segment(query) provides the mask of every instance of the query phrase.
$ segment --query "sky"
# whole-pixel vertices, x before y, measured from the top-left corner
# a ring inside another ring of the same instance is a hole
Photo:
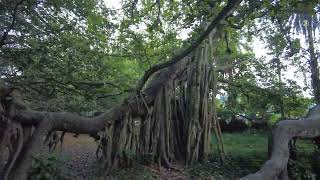
[[[121,0],[104,0],[105,4],[106,2],[107,7],[109,7],[113,9],[120,9],[121,7]]]

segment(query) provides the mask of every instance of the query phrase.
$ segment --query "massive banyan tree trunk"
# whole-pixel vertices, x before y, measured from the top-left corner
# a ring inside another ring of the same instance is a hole
[[[0,177],[6,179],[27,179],[33,156],[46,151],[58,142],[56,131],[68,132],[80,134],[89,134],[99,140],[97,154],[104,164],[107,172],[115,168],[130,164],[133,158],[138,157],[152,162],[156,162],[166,167],[171,167],[173,162],[179,161],[188,164],[206,159],[209,151],[209,145],[211,141],[211,128],[216,135],[220,154],[223,152],[221,133],[215,112],[214,99],[217,92],[217,79],[212,54],[212,35],[215,33],[218,23],[231,13],[240,0],[230,0],[218,15],[212,21],[203,33],[188,48],[164,63],[153,66],[146,72],[139,82],[137,87],[138,93],[126,100],[121,104],[94,118],[88,118],[65,112],[39,112],[26,109],[12,94],[12,90],[4,85],[0,87],[0,96],[1,100],[0,115]],[[139,92],[151,75],[159,71],[144,90]],[[210,35],[209,41],[202,42]]]
[[[55,135],[56,130],[78,133],[85,133],[98,137],[100,143],[97,152],[105,165],[107,172],[113,169],[131,164],[132,160],[137,157],[156,162],[168,168],[172,167],[172,162],[179,161],[188,164],[206,159],[209,151],[209,145],[211,141],[211,129],[214,129],[218,142],[222,142],[217,119],[214,109],[214,100],[216,93],[214,66],[212,66],[209,53],[209,44],[203,44],[183,60],[175,65],[159,72],[143,93],[128,100],[123,104],[97,117],[90,119],[67,113],[59,113],[37,112],[21,109],[11,100],[6,100],[7,96],[3,100],[4,113],[2,123],[4,131],[1,135],[1,154],[8,149],[10,154],[2,168],[2,175],[6,180],[11,175],[18,179],[25,177],[33,155],[40,153],[48,149],[42,140],[49,139],[49,135]],[[103,133],[97,134],[101,129]],[[114,121],[106,121],[109,119]]]
[[[130,163],[133,154],[160,164],[168,168],[172,167],[171,163],[175,161],[182,161],[187,164],[206,159],[211,138],[211,124],[218,124],[214,116],[212,105],[209,109],[208,104],[213,102],[212,99],[216,96],[212,92],[209,85],[212,81],[213,72],[210,75],[210,67],[206,59],[208,48],[202,48],[200,47],[190,56],[185,59],[185,65],[179,64],[179,75],[175,78],[170,79],[164,78],[168,72],[163,72],[158,75],[159,80],[166,79],[165,83],[157,88],[152,105],[142,96],[138,97],[137,109],[143,109],[146,113],[138,116],[131,111],[128,111],[121,122],[109,125],[106,129],[103,139],[104,144],[101,147],[102,153],[105,160],[107,169],[113,168]]]

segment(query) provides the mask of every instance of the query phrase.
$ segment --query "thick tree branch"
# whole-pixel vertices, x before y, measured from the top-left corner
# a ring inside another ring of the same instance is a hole
[[[181,60],[185,57],[191,52],[198,47],[201,43],[210,33],[214,31],[214,30],[223,19],[232,13],[237,4],[241,2],[241,0],[229,0],[228,3],[217,16],[209,25],[205,31],[201,33],[199,37],[193,42],[191,44],[189,47],[180,53],[176,55],[169,60],[163,63],[154,65],[146,71],[145,72],[143,76],[139,81],[137,86],[136,89],[137,92],[140,92],[143,87],[152,74],[153,74],[159,70],[175,64]]]
[[[102,114],[96,117],[92,118],[83,117],[75,114],[64,112],[43,112],[27,110],[18,110],[11,118],[25,125],[37,125],[44,121],[50,124],[51,130],[71,132],[81,134],[94,134],[102,130],[109,124],[122,119],[125,114],[130,111],[134,114],[138,115],[143,113],[139,105],[138,98],[132,97],[123,102],[121,105],[117,106]],[[164,86],[171,81],[177,78],[184,70],[189,61],[186,60],[169,67],[161,70],[157,76],[142,93],[147,104],[149,104],[153,102],[156,94],[161,87]]]
[[[27,175],[27,170],[30,168],[33,156],[44,151],[45,147],[42,142],[43,138],[50,132],[55,131],[61,131],[82,134],[89,134],[94,136],[101,131],[105,131],[105,128],[117,121],[120,121],[130,112],[133,117],[147,114],[147,108],[141,104],[146,104],[148,105],[153,103],[159,90],[162,90],[164,86],[174,81],[186,69],[187,65],[191,60],[187,57],[189,60],[182,61],[172,66],[161,70],[154,80],[149,85],[140,96],[143,96],[143,101],[135,96],[126,100],[121,104],[98,116],[93,118],[82,117],[75,114],[63,112],[43,112],[27,110],[19,110],[18,108],[10,118],[20,123],[24,126],[28,126],[32,125],[38,128],[37,129],[29,143],[30,148],[26,149],[21,156],[20,162],[11,174],[14,179],[26,179]]]
[[[288,161],[290,156],[288,144],[290,140],[294,137],[308,138],[312,138],[316,137],[320,135],[320,123],[319,119],[320,119],[319,115],[314,115],[316,116],[312,116],[302,119],[304,120],[288,120],[282,121],[276,125],[276,127],[273,132],[273,147],[271,157],[262,167],[258,172],[254,173],[242,178],[242,180],[270,180],[287,179],[286,170]]]

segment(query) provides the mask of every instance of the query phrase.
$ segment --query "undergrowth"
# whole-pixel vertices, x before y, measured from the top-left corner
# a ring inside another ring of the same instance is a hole
[[[49,153],[47,154],[43,154],[33,157],[32,164],[32,168],[30,174],[30,178],[33,180],[57,180],[62,179],[69,174],[66,170],[67,169],[64,162],[67,160],[63,158],[54,153]]]
[[[174,172],[176,177],[183,177],[180,179],[237,179],[246,175],[257,171],[267,159],[268,139],[268,133],[259,131],[245,131],[247,132],[227,133],[223,134],[224,145],[226,154],[224,161],[222,162],[214,145],[216,141],[213,141],[212,151],[209,158],[206,162],[194,164],[188,167],[181,166],[179,171]],[[316,173],[320,173],[320,159],[319,152],[315,151],[314,147],[310,140],[298,140],[296,145],[297,147],[297,161],[290,161],[290,169],[292,179],[305,180],[311,180],[316,179]],[[147,161],[137,158],[132,167],[114,171],[107,177],[111,179],[122,180],[128,179],[135,180],[145,179],[150,180],[159,178],[159,174],[168,177],[167,173],[173,173],[169,170],[162,172],[154,165],[144,163],[140,161]],[[54,154],[48,154],[50,155],[35,157],[34,159],[32,173],[33,174],[32,179],[58,179],[67,173],[63,169],[64,160],[59,158]],[[98,179],[103,176],[103,172],[97,173],[97,177],[91,177],[90,180]],[[97,172],[103,169],[96,167]]]
[[[237,179],[251,173],[258,171],[267,159],[268,141],[268,133],[261,131],[245,131],[247,132],[225,133],[224,132],[223,137],[226,155],[224,162],[221,161],[216,151],[212,152],[211,156],[207,162],[198,163],[188,168],[188,172],[190,179]],[[320,159],[319,152],[315,151],[314,147],[310,140],[298,140],[296,145],[298,150],[297,155],[297,161],[290,161],[291,178],[299,180],[311,180],[320,179],[316,173],[320,173]]]

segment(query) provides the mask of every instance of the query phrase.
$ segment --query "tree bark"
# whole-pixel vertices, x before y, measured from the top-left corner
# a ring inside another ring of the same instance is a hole
[[[44,138],[49,132],[56,131],[61,131],[82,134],[96,135],[97,133],[105,130],[105,127],[112,125],[118,121],[123,121],[123,117],[130,112],[134,117],[142,114],[146,114],[147,110],[139,105],[142,103],[135,97],[127,100],[122,104],[113,108],[106,112],[96,117],[90,118],[80,116],[75,114],[64,112],[43,112],[20,109],[22,110],[16,109],[14,114],[8,118],[20,123],[24,126],[35,126],[36,129],[29,141],[25,143],[24,148],[18,159],[13,171],[11,172],[9,177],[13,179],[24,179],[28,177],[28,170],[30,169],[32,161],[32,157],[47,150],[43,143],[44,142]],[[143,92],[141,96],[144,96],[145,104],[151,105],[154,101],[159,89],[161,89],[170,82],[179,77],[180,74],[189,62],[190,62],[188,57],[174,65],[160,71],[156,77]]]
[[[290,154],[288,144],[290,140],[294,137],[307,138],[312,138],[316,137],[320,135],[320,115],[313,115],[313,116],[305,118],[302,120],[287,120],[279,122],[276,126],[273,132],[273,143],[271,157],[262,167],[258,172],[248,175],[240,179],[244,180],[281,180],[288,179],[287,170],[287,165],[289,158]]]
[[[24,180],[28,179],[29,176],[28,176],[31,164],[34,156],[46,152],[48,149],[44,143],[44,140],[51,128],[51,122],[50,122],[45,119],[41,122],[40,122],[31,139],[26,144],[28,148],[25,148],[24,150],[19,156],[18,162],[11,173],[10,172],[11,176],[9,179],[15,179]]]
[[[309,47],[308,50],[309,50],[310,58],[309,62],[311,73],[311,80],[313,91],[314,96],[316,104],[320,104],[320,82],[319,75],[318,62],[315,54],[314,45],[313,29],[312,20],[311,16],[306,19],[308,19],[307,32],[307,39]]]

